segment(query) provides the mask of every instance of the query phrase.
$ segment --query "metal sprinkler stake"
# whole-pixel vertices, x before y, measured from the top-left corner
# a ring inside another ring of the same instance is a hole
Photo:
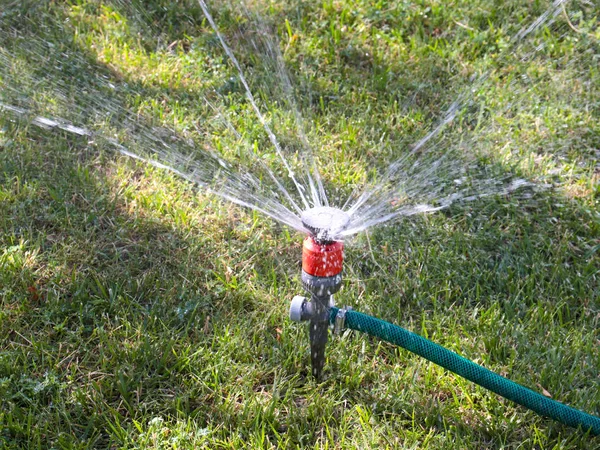
[[[311,295],[311,302],[301,295],[293,298],[290,308],[290,319],[298,322],[308,320],[311,351],[312,374],[315,378],[320,379],[325,360],[325,349],[328,338],[328,332],[330,308],[333,304],[333,295],[341,289],[342,279],[343,257],[343,242],[334,240],[335,234],[345,228],[349,221],[348,215],[340,210],[328,207],[319,207],[306,211],[301,218],[304,225],[312,234],[304,239],[302,258],[302,273],[301,277],[303,286]]]

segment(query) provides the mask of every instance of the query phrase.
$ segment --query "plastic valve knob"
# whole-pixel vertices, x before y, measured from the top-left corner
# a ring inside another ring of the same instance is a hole
[[[301,296],[295,296],[291,302],[289,313],[290,320],[297,322],[302,322],[302,313],[304,306],[305,302],[307,301],[305,297]]]

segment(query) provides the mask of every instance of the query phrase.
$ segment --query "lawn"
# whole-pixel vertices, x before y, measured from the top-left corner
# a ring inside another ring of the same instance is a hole
[[[307,328],[288,320],[288,301],[300,292],[301,234],[258,213],[226,201],[169,172],[115,152],[114,139],[133,151],[145,152],[158,136],[170,145],[153,156],[166,158],[174,147],[183,152],[210,146],[233,167],[254,167],[250,155],[255,152],[279,175],[283,172],[235,76],[197,2],[94,0],[0,0],[0,104],[27,109],[27,114],[0,108],[0,448],[290,448],[559,449],[600,448],[600,439],[543,418],[403,350],[358,333],[346,332],[329,340],[324,380],[311,378]],[[549,8],[549,1],[321,1],[249,1],[261,14],[265,29],[277,36],[323,177],[334,202],[373,177],[432,129],[453,101],[475,86],[457,119],[435,139],[430,155],[449,147],[457,154],[466,147],[482,154],[492,174],[513,174],[536,183],[539,188],[488,196],[431,214],[413,216],[371,229],[346,241],[344,287],[335,301],[407,328],[521,384],[588,413],[600,416],[600,49],[599,6],[584,2],[567,2],[553,20],[515,44],[510,38]],[[248,29],[245,16],[214,1],[214,20],[239,53],[250,82],[266,87],[257,91],[294,165],[303,157],[292,128],[293,113],[238,32]],[[214,109],[204,101],[208,91],[221,93],[210,102],[227,113],[250,147],[242,147],[222,129]],[[36,116],[67,118],[73,125],[97,131],[92,137],[38,122]]]

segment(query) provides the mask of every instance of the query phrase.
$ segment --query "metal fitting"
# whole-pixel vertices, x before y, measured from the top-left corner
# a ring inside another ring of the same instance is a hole
[[[347,312],[352,310],[352,307],[348,306],[344,306],[344,307],[339,309],[336,315],[334,325],[334,331],[333,329],[334,334],[338,335],[342,332],[345,327],[345,320],[346,314]]]

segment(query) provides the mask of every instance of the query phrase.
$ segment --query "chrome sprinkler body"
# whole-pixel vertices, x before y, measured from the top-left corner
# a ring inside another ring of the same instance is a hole
[[[343,211],[327,207],[321,207],[306,211],[302,216],[303,225],[312,233],[304,240],[302,262],[302,273],[301,278],[304,289],[312,295],[310,301],[300,295],[293,298],[290,310],[290,319],[296,321],[309,321],[309,332],[311,352],[312,373],[315,378],[320,379],[325,360],[325,349],[328,338],[330,308],[333,304],[333,295],[340,290],[342,283],[343,253],[343,243],[334,239],[336,234],[340,232],[349,223],[349,218]]]

